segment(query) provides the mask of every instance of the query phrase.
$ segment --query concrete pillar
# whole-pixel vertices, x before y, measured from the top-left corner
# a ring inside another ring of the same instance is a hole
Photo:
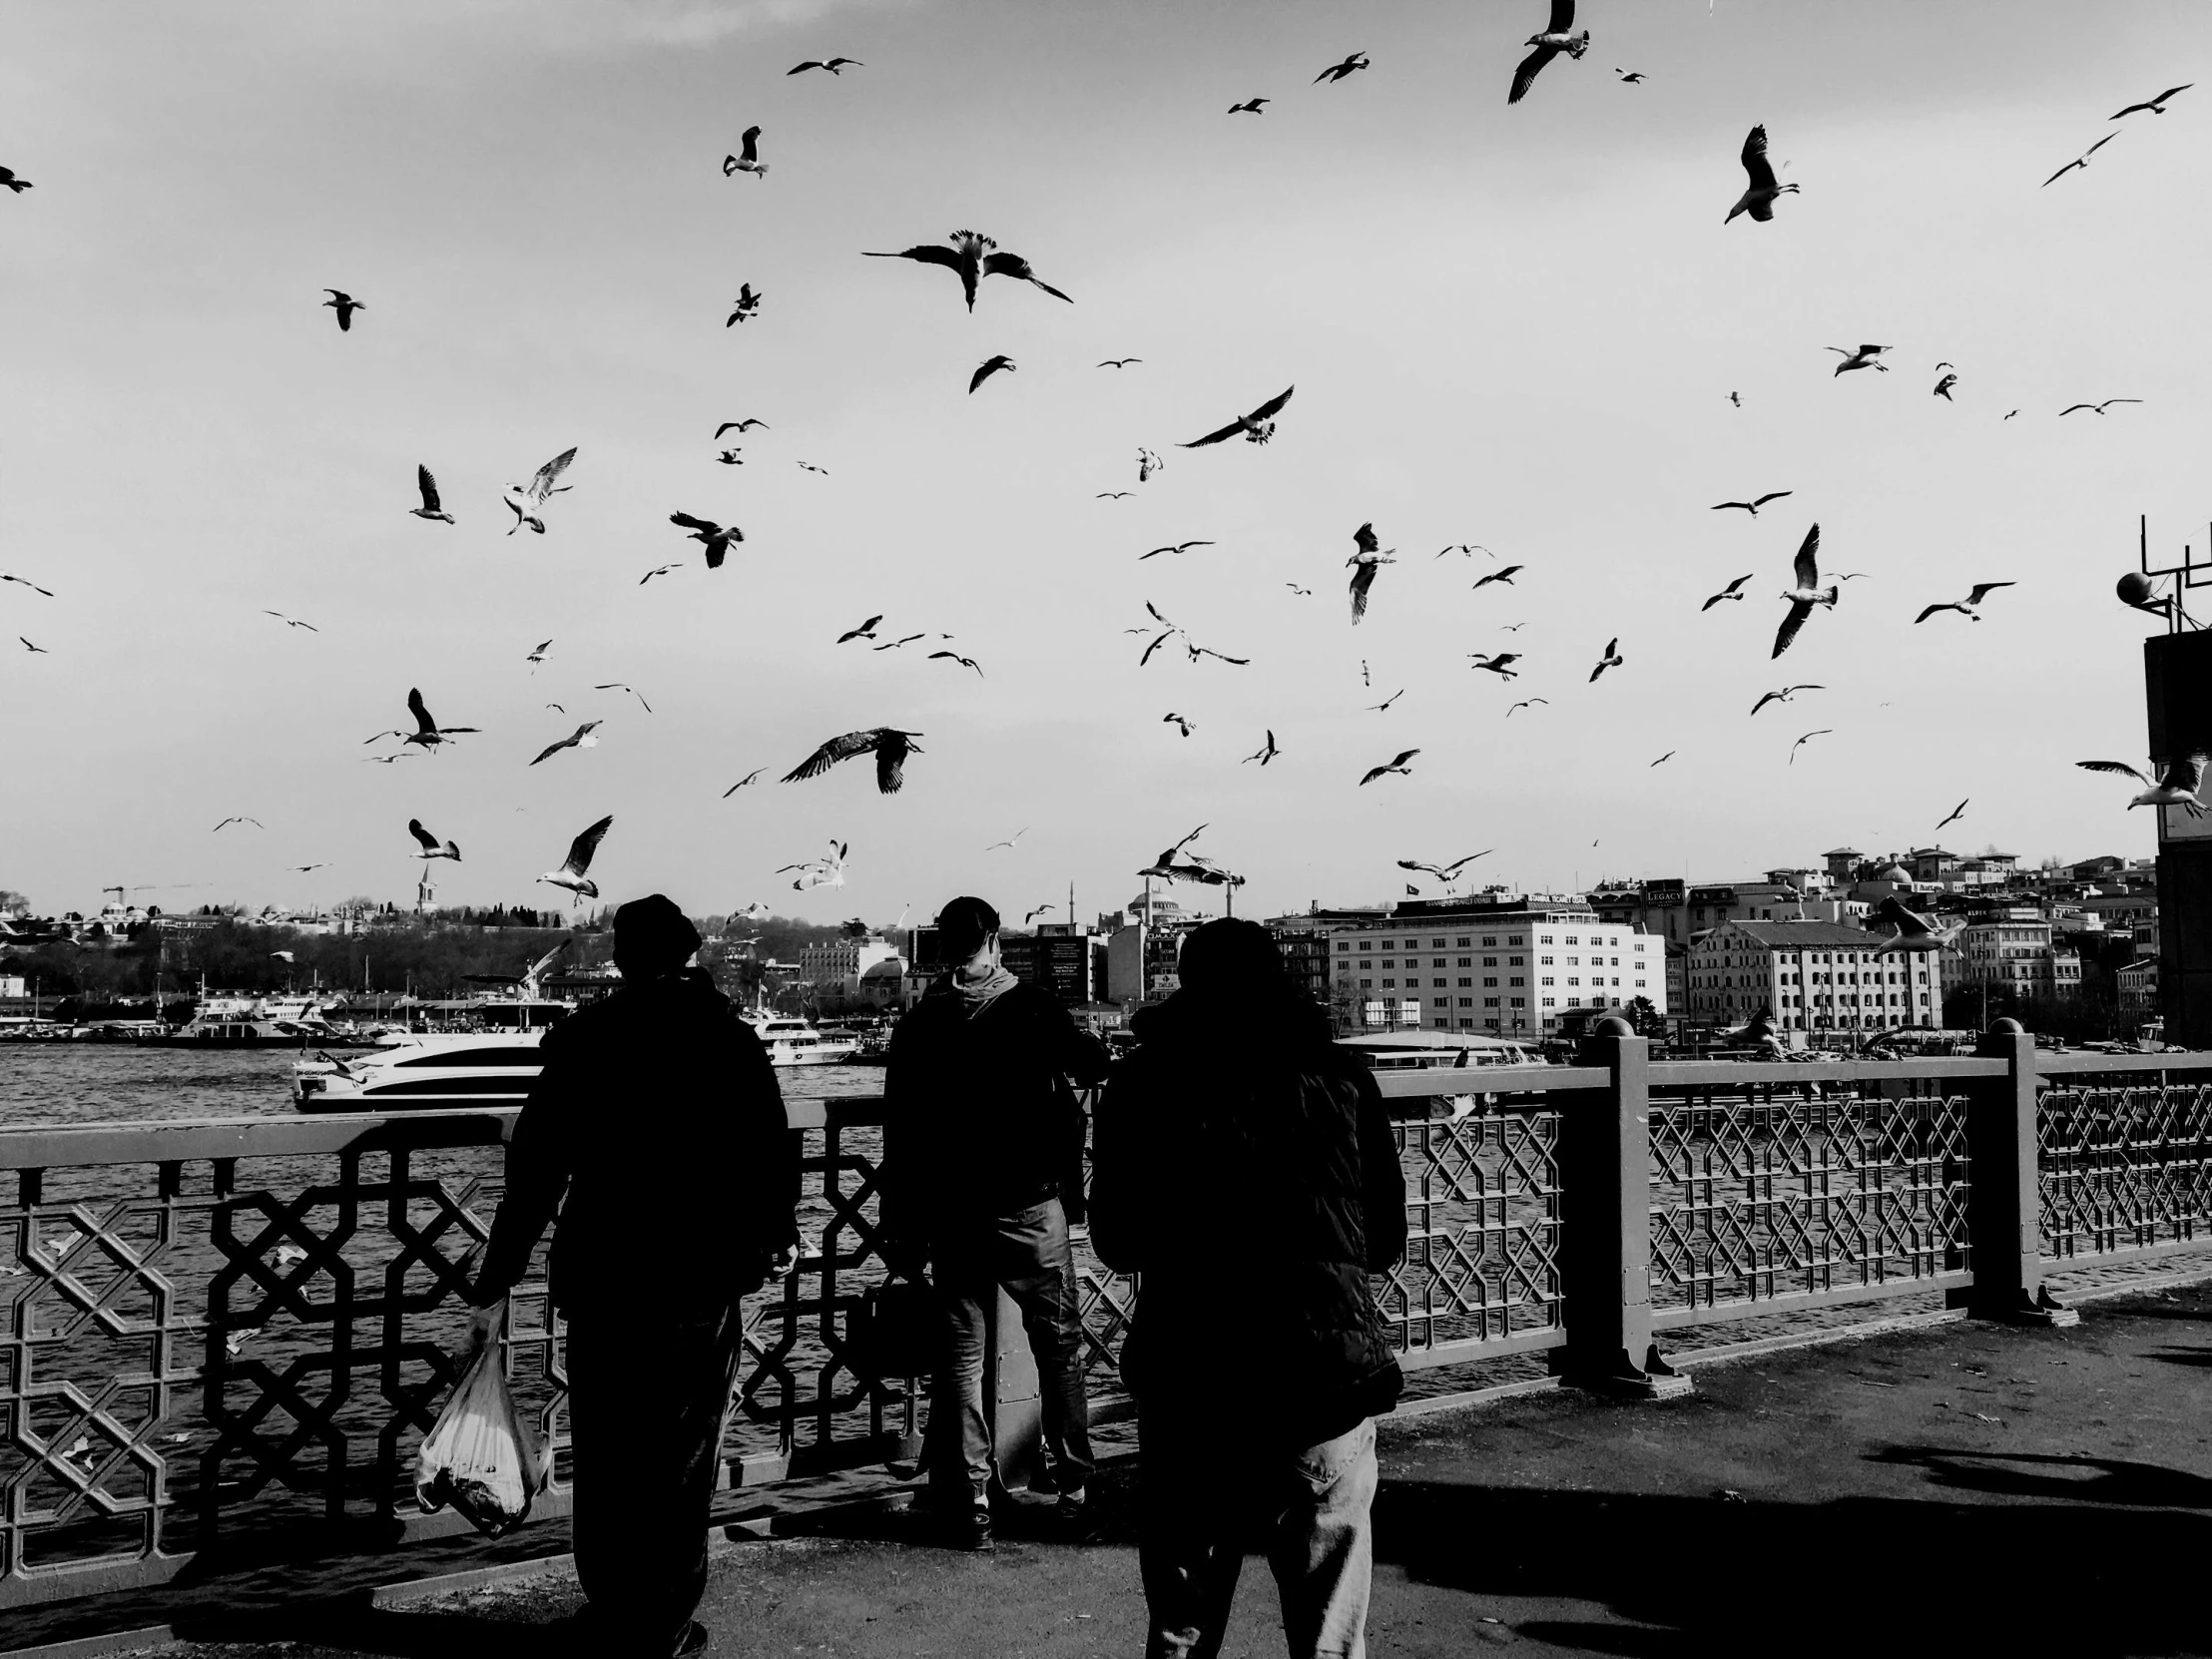
[[[1967,1115],[1969,1174],[1967,1223],[1974,1283],[1963,1293],[1952,1293],[1946,1300],[1964,1305],[1972,1318],[2051,1327],[2078,1325],[2079,1314],[2058,1304],[2043,1286],[2039,1231],[2037,1076],[2034,1039],[2012,1019],[1998,1019],[1977,1045],[1978,1056],[2004,1059],[2007,1069],[2004,1077],[1970,1080]]]
[[[2212,818],[2193,818],[2182,809],[2158,808],[2159,833],[2157,879],[2160,932],[2159,999],[2166,1040],[2192,1048],[2212,1047]],[[2144,641],[2149,756],[2155,768],[2212,749],[2212,632],[2159,635]]]

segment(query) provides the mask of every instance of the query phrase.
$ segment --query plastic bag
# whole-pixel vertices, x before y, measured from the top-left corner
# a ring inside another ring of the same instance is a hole
[[[541,1454],[522,1425],[504,1375],[497,1332],[471,1357],[419,1452],[416,1499],[425,1513],[450,1504],[484,1533],[495,1538],[523,1522],[537,1493],[544,1489],[548,1472]]]

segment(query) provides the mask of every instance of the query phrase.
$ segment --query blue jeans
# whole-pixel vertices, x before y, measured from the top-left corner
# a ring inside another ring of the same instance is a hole
[[[1145,1659],[1213,1659],[1221,1648],[1248,1541],[1261,1534],[1278,1586],[1291,1659],[1363,1659],[1373,1564],[1372,1502],[1378,1483],[1375,1424],[1371,1417],[1343,1435],[1297,1450],[1235,1445],[1230,1426],[1195,1412],[1157,1410],[1140,1404],[1141,1466],[1140,1569],[1150,1615]]]
[[[932,1489],[941,1501],[987,1508],[991,1489],[1000,1486],[992,1425],[984,1408],[983,1382],[991,1316],[1001,1287],[1017,1305],[1039,1374],[1044,1435],[1055,1487],[1064,1493],[1084,1487],[1093,1473],[1075,1277],[1063,1205],[1058,1198],[934,1241],[931,1253],[932,1279],[942,1320],[945,1348],[932,1384],[926,1455]]]

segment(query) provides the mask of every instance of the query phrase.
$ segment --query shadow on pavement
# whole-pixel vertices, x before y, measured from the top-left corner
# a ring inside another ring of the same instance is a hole
[[[1895,1446],[1868,1455],[1867,1461],[1923,1467],[1935,1485],[2006,1496],[2076,1503],[2212,1508],[2212,1479],[2152,1464],[2078,1454],[1984,1452],[1933,1447]],[[2032,1472],[2037,1468],[2081,1471],[2076,1474]]]

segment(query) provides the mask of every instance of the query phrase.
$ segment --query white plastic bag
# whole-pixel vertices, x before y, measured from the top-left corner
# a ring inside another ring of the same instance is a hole
[[[415,1497],[425,1513],[450,1504],[484,1533],[496,1538],[526,1519],[534,1496],[544,1489],[547,1473],[541,1456],[521,1422],[504,1375],[497,1330],[467,1363],[419,1453]]]

